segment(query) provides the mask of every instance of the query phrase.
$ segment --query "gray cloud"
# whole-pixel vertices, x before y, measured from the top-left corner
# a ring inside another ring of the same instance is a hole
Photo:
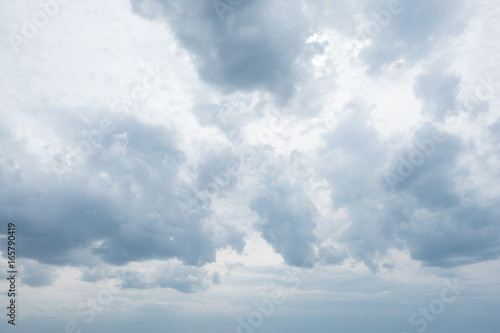
[[[443,45],[451,37],[463,31],[467,24],[467,18],[459,15],[464,6],[464,1],[443,0],[439,1],[416,1],[406,0],[401,2],[401,12],[394,14],[389,13],[387,6],[388,2],[368,1],[364,2],[364,12],[368,20],[378,28],[377,33],[367,33],[371,37],[371,43],[360,51],[360,58],[369,66],[368,73],[376,75],[381,73],[384,68],[401,59],[408,63],[412,64],[420,60],[438,47]]]
[[[391,173],[401,175],[400,170],[403,170],[403,178],[395,187],[397,191],[403,191],[411,194],[417,201],[417,205],[424,208],[436,208],[453,207],[459,205],[460,201],[456,192],[454,182],[455,176],[453,171],[456,164],[458,155],[464,152],[464,147],[461,139],[444,132],[440,132],[433,126],[429,124],[425,124],[416,130],[413,139],[413,144],[397,154],[398,158],[393,163]],[[436,137],[440,137],[438,141],[433,140]]]
[[[157,267],[152,274],[141,273],[136,271],[125,271],[122,286],[126,288],[144,289],[157,288],[170,288],[175,289],[184,293],[194,293],[208,288],[212,283],[213,275],[201,268],[191,267]]]
[[[282,255],[287,264],[295,266],[303,266],[307,264],[306,260],[314,255],[313,246],[316,241],[316,236],[314,235],[315,221],[317,217],[317,209],[308,197],[303,194],[300,186],[293,185],[284,180],[280,180],[278,174],[273,174],[267,179],[266,190],[252,201],[251,208],[259,215],[260,221],[257,226],[263,237],[268,243],[272,245],[276,252]]]
[[[277,1],[233,0],[158,0],[84,1],[63,7],[61,0],[25,2],[3,1],[0,24],[4,39],[0,44],[4,78],[0,91],[2,105],[0,130],[0,217],[16,221],[19,332],[60,332],[64,330],[102,332],[116,331],[229,332],[333,331],[412,331],[407,318],[426,305],[430,314],[446,310],[447,321],[427,321],[430,330],[465,332],[481,327],[484,333],[497,331],[498,277],[500,258],[500,150],[500,121],[495,114],[498,102],[497,41],[499,2],[494,0],[401,0],[401,11],[384,17],[393,0],[299,0]],[[466,289],[455,302],[440,303],[441,282],[457,277]],[[36,28],[17,53],[12,48],[12,34],[25,35],[29,25]],[[361,41],[357,39],[364,23],[370,22],[381,30]],[[0,228],[0,252],[6,262],[6,226]],[[283,291],[288,301],[273,303],[271,294]],[[113,123],[108,132],[101,128],[106,117]],[[219,14],[214,3],[229,11]]]
[[[500,142],[500,119],[499,119],[491,125],[489,126],[489,130],[492,137],[495,138],[496,142]]]
[[[221,152],[211,151],[205,154],[203,161],[198,164],[196,184],[199,190],[205,192],[209,195],[219,195],[233,188],[237,181],[235,174],[241,163],[239,157],[228,149]]]
[[[414,211],[411,220],[407,225],[401,227],[400,233],[407,241],[411,251],[412,258],[420,260],[428,266],[445,267],[459,266],[483,261],[491,259],[498,258],[500,249],[500,242],[497,236],[499,231],[496,223],[499,217],[498,210],[493,206],[481,206],[474,204],[447,210],[432,211],[426,210]]]
[[[493,202],[486,204],[472,199],[471,194],[461,193],[456,183],[469,181],[469,174],[457,168],[459,159],[470,152],[470,147],[464,145],[462,139],[427,123],[415,128],[409,140],[402,145],[390,146],[379,139],[375,130],[366,123],[367,106],[359,102],[350,102],[345,109],[346,114],[333,130],[324,137],[326,147],[319,152],[323,157],[322,173],[331,187],[331,197],[334,208],[346,208],[350,225],[341,235],[340,240],[346,245],[350,255],[364,261],[374,273],[380,268],[373,262],[391,248],[409,248],[412,257],[428,266],[451,267],[478,262],[499,257],[498,227],[494,221],[498,219],[498,210]],[[392,190],[383,176],[389,174],[400,176]]]
[[[159,126],[144,125],[132,118],[126,117],[122,120],[114,119],[114,131],[105,134],[91,146],[91,152],[86,156],[77,153],[79,144],[84,141],[86,124],[76,120],[69,124],[64,121],[54,125],[54,131],[61,127],[63,139],[68,144],[69,150],[62,152],[52,151],[52,161],[47,164],[35,162],[35,156],[28,153],[23,143],[11,139],[12,161],[5,161],[1,166],[2,196],[10,198],[0,204],[0,213],[5,216],[11,216],[23,227],[18,239],[23,243],[23,256],[44,263],[58,265],[94,265],[98,257],[110,264],[120,265],[136,260],[177,258],[188,265],[202,265],[215,259],[215,249],[233,244],[238,250],[242,250],[243,235],[239,231],[223,228],[225,235],[221,241],[216,241],[212,230],[201,221],[211,215],[210,202],[199,202],[192,185],[178,179],[176,166],[183,165],[184,153],[175,147],[175,134]],[[66,163],[70,154],[78,157],[77,162],[63,165],[68,171],[63,173],[60,182],[51,166],[55,163]],[[187,220],[180,207],[189,202],[197,214],[188,214]],[[88,112],[87,116],[94,124],[107,115]],[[162,163],[166,155],[175,156],[175,165],[166,167]],[[70,125],[75,131],[64,131]]]
[[[22,267],[20,270],[20,274],[22,283],[28,285],[32,287],[37,287],[49,285],[53,283],[57,279],[58,275],[56,271],[56,267],[54,266],[40,264],[35,261],[29,260],[23,260]]]
[[[472,190],[459,185],[473,183],[468,166],[457,167],[465,158],[477,157],[474,139],[448,133],[445,141],[433,143],[433,148],[421,148],[448,117],[447,111],[466,106],[479,117],[495,102],[482,100],[473,105],[459,99],[457,95],[462,83],[460,72],[440,70],[439,63],[416,76],[413,92],[422,103],[422,117],[435,124],[417,125],[400,143],[393,137],[384,141],[369,120],[374,106],[358,98],[346,104],[336,125],[322,137],[323,147],[307,153],[277,149],[271,145],[253,154],[250,162],[237,149],[209,148],[203,160],[188,165],[188,156],[198,155],[181,144],[177,132],[159,125],[144,124],[132,117],[117,119],[110,112],[81,108],[56,109],[49,104],[25,112],[25,116],[34,117],[50,134],[63,142],[63,148],[52,142],[43,147],[45,156],[35,153],[28,139],[19,139],[6,124],[0,125],[1,154],[0,167],[1,195],[6,199],[0,203],[0,213],[20,222],[24,256],[35,261],[26,281],[33,285],[50,284],[53,278],[42,265],[75,265],[85,271],[83,279],[93,282],[107,276],[103,267],[124,265],[136,261],[178,259],[184,266],[177,275],[171,272],[152,277],[131,272],[130,286],[149,288],[167,286],[186,292],[202,290],[219,279],[199,268],[215,260],[217,250],[229,246],[241,253],[245,247],[244,231],[215,221],[211,201],[229,199],[248,178],[262,187],[258,194],[252,193],[250,207],[259,218],[255,226],[262,236],[289,265],[302,266],[306,258],[324,250],[326,240],[338,245],[339,251],[322,255],[324,264],[338,265],[347,255],[364,262],[375,273],[379,267],[377,262],[390,248],[409,249],[412,257],[430,266],[449,267],[477,262],[498,257],[496,200],[481,202]],[[326,41],[331,28],[345,36],[354,37],[356,14],[382,10],[378,1],[305,3],[297,1],[287,3],[244,1],[220,18],[210,1],[132,0],[133,10],[144,18],[164,21],[191,58],[200,77],[206,84],[221,89],[223,96],[201,96],[187,113],[195,115],[202,126],[219,128],[232,147],[248,147],[245,129],[259,118],[282,112],[288,115],[293,126],[304,120],[302,131],[321,131],[330,124],[319,125],[330,97],[334,75],[315,79],[310,61],[316,55],[326,55],[325,65],[335,73],[337,60],[330,51],[338,45]],[[462,31],[468,22],[460,16],[465,2],[445,0],[436,2],[403,1],[403,9],[361,50],[360,57],[372,76],[399,61],[414,65]],[[319,209],[304,189],[314,181],[325,182],[335,212],[343,211],[346,225],[339,234],[317,236]],[[398,174],[402,164],[420,156],[422,160],[390,187],[384,177],[387,173]],[[98,124],[105,116],[113,119],[114,129],[100,137],[89,131],[92,124]],[[318,164],[290,171],[291,160],[307,162],[309,158]],[[489,127],[488,138],[498,144],[498,121]],[[226,171],[230,162],[243,165],[237,174]],[[85,141],[89,151],[83,156],[74,155]],[[307,41],[315,33],[324,42]],[[278,133],[283,140],[298,133]],[[39,269],[40,279],[33,278]],[[347,62],[341,66],[358,66]]]
[[[180,42],[191,54],[201,79],[210,84],[215,84],[225,92],[263,90],[274,94],[280,103],[286,103],[294,94],[295,84],[300,78],[300,65],[296,63],[303,52],[307,35],[306,23],[299,7],[277,2],[244,1],[230,12],[225,13],[223,21],[218,15],[211,1],[195,1],[131,0],[134,11],[148,18],[158,17],[159,12],[166,20]]]
[[[376,175],[380,166],[383,162],[386,151],[383,147],[376,130],[366,122],[371,109],[363,100],[358,98],[348,103],[344,108],[344,116],[331,132],[327,133],[324,137],[325,147],[319,151],[320,156],[325,156],[322,159],[321,172],[331,188],[331,198],[334,209],[344,208],[348,209],[348,218],[351,222],[350,226],[341,234],[340,241],[346,244],[350,255],[364,262],[374,272],[378,270],[373,261],[379,254],[383,254],[387,248],[395,246],[385,224],[393,223],[395,217],[389,215],[383,210],[377,208],[382,195]]]
[[[441,121],[448,115],[450,115],[457,107],[457,96],[460,80],[460,78],[452,74],[444,75],[435,70],[432,70],[428,73],[419,75],[415,80],[416,81],[413,89],[415,96],[421,99],[423,103],[422,113],[429,114],[434,118]]]

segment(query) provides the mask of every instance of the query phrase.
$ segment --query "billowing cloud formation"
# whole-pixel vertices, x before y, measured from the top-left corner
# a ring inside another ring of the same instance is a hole
[[[197,179],[196,180],[197,186],[200,191],[205,191],[209,193],[221,193],[229,190],[233,188],[237,180],[232,170],[237,169],[240,163],[239,157],[227,149],[226,151],[219,153],[212,151],[206,154],[207,157],[198,165]]]
[[[54,266],[40,264],[35,261],[31,260],[24,260],[23,265],[21,271],[22,279],[22,283],[33,287],[37,287],[49,285],[53,283],[56,279],[58,275],[55,270]]]
[[[25,2],[4,1],[0,15],[0,59],[5,68],[0,86],[0,220],[16,222],[16,302],[20,332],[108,331],[235,332],[304,332],[314,327],[316,332],[411,332],[426,329],[458,332],[497,333],[498,279],[500,272],[500,122],[499,117],[500,59],[497,55],[500,7],[498,0],[333,0],[155,0],[77,1],[49,0]],[[0,256],[8,262],[6,227],[0,225]],[[2,278],[0,289],[6,292],[12,282]],[[444,315],[433,321],[424,316],[425,306],[433,316]]]
[[[380,183],[377,177],[381,163],[383,163],[385,152],[375,129],[366,123],[366,117],[369,113],[368,105],[358,99],[348,103],[344,109],[345,116],[330,133],[324,136],[325,146],[319,153],[324,157],[321,171],[331,187],[331,199],[335,209],[344,208],[348,210],[349,218],[352,222],[349,227],[341,236],[342,241],[346,243],[352,255],[364,261],[375,272],[377,268],[372,261],[380,252],[384,252],[387,247],[393,246],[390,235],[387,231],[386,226],[394,222],[397,216],[388,215],[385,211],[380,209],[380,202],[384,195],[380,187]]]
[[[402,152],[398,161],[394,165],[405,168],[408,174],[402,182],[396,186],[395,192],[408,199],[407,205],[412,207],[412,210],[406,209],[409,213],[406,223],[399,226],[398,234],[408,242],[413,257],[431,266],[447,267],[471,263],[497,257],[500,243],[497,237],[491,235],[498,233],[498,226],[494,221],[499,219],[499,211],[495,208],[498,203],[498,198],[490,202],[483,202],[472,194],[475,190],[468,192],[460,191],[460,182],[470,183],[474,176],[463,173],[464,169],[456,168],[460,160],[472,152],[468,151],[459,137],[438,130],[427,124],[416,130],[413,139],[413,144]]]
[[[166,265],[156,264],[154,272],[148,273],[142,273],[135,270],[123,272],[124,280],[123,278],[122,286],[129,288],[143,289],[158,288],[164,288],[166,287],[175,289],[185,293],[193,293],[205,289],[210,286],[213,282],[217,283],[217,275],[212,275],[203,269],[195,267],[188,267],[177,265]]]
[[[369,39],[371,43],[362,50],[360,54],[361,59],[369,66],[369,74],[379,74],[393,64],[399,61],[412,64],[422,59],[437,48],[448,41],[450,37],[462,32],[466,26],[466,17],[462,17],[462,10],[465,6],[465,1],[454,1],[450,0],[436,1],[421,1],[404,0],[400,1],[365,1],[363,6],[366,19],[363,28],[358,36],[365,40]]]
[[[453,75],[443,75],[438,72],[437,69],[435,69],[429,73],[419,75],[416,79],[414,90],[415,95],[423,101],[423,112],[431,114],[435,119],[443,120],[447,113],[450,113],[457,108],[457,103],[456,99],[458,91],[460,79]]]
[[[345,115],[331,132],[324,136],[325,146],[320,152],[324,157],[322,171],[331,186],[331,197],[334,208],[346,210],[351,223],[340,238],[346,245],[351,255],[363,260],[372,271],[377,271],[379,267],[372,261],[391,248],[409,248],[412,257],[430,266],[449,267],[473,263],[498,257],[499,244],[498,233],[498,225],[493,221],[498,220],[498,198],[486,203],[461,189],[460,182],[469,183],[474,176],[467,174],[467,169],[458,168],[459,161],[474,153],[466,147],[460,137],[428,123],[415,127],[410,137],[401,144],[392,146],[387,142],[382,141],[374,128],[366,123],[367,116],[370,112],[365,104],[357,101],[348,103],[344,109]]]
[[[252,203],[252,209],[257,212],[261,220],[257,227],[261,232],[263,237],[278,253],[282,255],[286,263],[295,266],[307,266],[314,253],[314,246],[316,239],[314,234],[315,222],[317,211],[310,199],[303,195],[300,188],[296,188],[278,177],[278,179],[274,180],[269,179],[269,183],[263,195],[258,196]]]
[[[429,266],[445,268],[472,264],[499,257],[497,181],[499,130],[495,81],[477,89],[475,74],[462,65],[473,63],[463,52],[451,53],[450,43],[465,48],[473,31],[479,31],[478,21],[467,18],[467,1],[314,1],[258,1],[132,0],[129,20],[144,25],[129,42],[142,52],[114,71],[102,73],[103,82],[92,97],[85,94],[102,69],[90,63],[81,86],[64,91],[65,81],[39,93],[37,83],[50,73],[62,74],[58,63],[50,65],[51,54],[29,59],[39,67],[33,74],[33,89],[13,79],[5,104],[16,111],[5,115],[5,123],[0,124],[0,171],[1,191],[0,214],[19,223],[19,239],[23,244],[22,256],[27,260],[25,282],[33,286],[49,285],[55,278],[44,265],[75,266],[83,272],[82,280],[94,282],[110,277],[107,268],[126,268],[130,288],[170,287],[188,293],[201,291],[221,279],[212,267],[245,266],[241,261],[275,260],[291,266],[307,266],[305,259],[315,258],[324,265],[336,265],[348,259],[365,265],[373,272],[398,266],[385,260],[392,250],[408,253],[408,257]],[[95,97],[105,94],[98,89],[119,84],[130,63],[149,63],[154,55],[170,81],[152,93],[143,89],[155,80],[144,80],[127,95],[134,105],[122,116],[111,112],[123,104]],[[109,51],[94,57],[107,60],[106,69],[120,57],[99,32],[80,45],[98,39]],[[141,261],[156,267],[153,271],[143,271],[133,265]],[[269,244],[260,255],[249,244]],[[135,38],[154,50],[137,46]],[[148,101],[137,102],[142,92]],[[152,39],[143,31],[156,31]],[[461,125],[454,129],[452,123],[461,120]],[[15,68],[24,68],[24,59]]]
[[[166,19],[170,27],[181,43],[193,56],[200,78],[208,83],[217,85],[227,92],[261,90],[267,91],[275,95],[279,101],[285,102],[293,95],[296,81],[300,80],[301,70],[298,61],[305,47],[307,30],[299,8],[280,2],[232,1],[233,7],[220,1],[198,1],[194,0],[184,1],[141,0],[132,2],[135,11],[147,17],[153,17],[159,14]]]
[[[10,198],[0,206],[2,214],[22,223],[19,239],[23,244],[23,255],[39,262],[60,265],[93,265],[99,257],[109,264],[120,265],[139,260],[177,258],[189,265],[202,265],[215,259],[215,251],[220,246],[227,247],[227,242],[217,245],[210,227],[204,225],[201,220],[210,216],[209,203],[194,200],[195,194],[191,184],[181,181],[177,172],[184,159],[183,154],[173,143],[174,133],[158,126],[145,125],[128,116],[120,120],[114,120],[112,131],[89,136],[84,130],[85,124],[74,120],[70,125],[79,135],[64,138],[68,144],[67,150],[52,154],[52,160],[47,164],[33,163],[26,169],[22,169],[12,161],[4,160],[1,176],[3,196]],[[37,158],[29,154],[21,141],[17,142],[10,136],[11,156],[18,161],[33,161]],[[228,230],[227,237],[241,249],[243,236]],[[186,202],[193,202],[197,214],[183,215],[181,208]],[[93,124],[105,118],[103,114],[90,113],[86,114]],[[202,179],[211,173],[210,165],[198,173],[198,179]],[[53,130],[63,129],[70,124],[61,121]],[[172,163],[165,164],[165,158]]]

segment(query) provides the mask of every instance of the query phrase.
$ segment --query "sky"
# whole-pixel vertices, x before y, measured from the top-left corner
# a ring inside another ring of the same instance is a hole
[[[499,56],[500,2],[493,0],[266,0],[66,0],[14,1],[0,0],[0,221],[0,284],[1,332],[92,333],[116,332],[295,333],[303,332],[498,333],[500,301],[500,60]],[[16,225],[16,325],[8,324],[8,228],[9,221]]]

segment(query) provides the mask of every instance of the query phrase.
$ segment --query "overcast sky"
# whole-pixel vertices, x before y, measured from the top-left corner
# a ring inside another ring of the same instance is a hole
[[[7,223],[14,220],[17,226],[18,284],[16,328],[7,324],[7,279],[0,281],[1,332],[104,333],[104,332],[241,333],[413,332],[498,333],[500,301],[500,47],[500,3],[495,0],[109,0],[65,0],[15,1],[0,0],[1,119],[0,124],[0,246],[2,275],[6,275]]]

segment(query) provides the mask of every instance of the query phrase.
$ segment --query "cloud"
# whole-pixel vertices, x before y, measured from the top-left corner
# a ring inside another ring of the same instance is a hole
[[[469,264],[499,258],[500,242],[494,234],[498,234],[498,227],[495,221],[499,219],[498,209],[492,206],[479,206],[479,204],[473,204],[446,210],[417,210],[412,214],[411,221],[406,225],[401,227],[400,233],[407,241],[411,251],[412,258],[422,261],[425,265],[437,267],[451,267]]]
[[[346,215],[348,225],[338,236],[330,235],[346,246],[349,255],[362,261],[374,272],[379,271],[378,262],[391,248],[402,249],[408,248],[412,258],[428,266],[451,267],[474,263],[499,257],[498,238],[490,235],[497,227],[493,221],[498,218],[498,210],[494,209],[494,200],[489,203],[481,203],[480,199],[472,200],[471,193],[464,192],[458,184],[470,182],[471,176],[467,168],[458,168],[460,161],[474,153],[471,146],[466,146],[461,138],[427,122],[415,127],[409,135],[400,142],[383,141],[376,130],[368,122],[371,111],[367,104],[358,99],[347,103],[343,110],[344,114],[334,128],[323,135],[324,147],[318,150],[322,161],[321,172],[329,184],[333,209]]]
[[[429,73],[421,74],[415,80],[415,84],[413,89],[415,96],[421,99],[423,103],[423,114],[430,114],[434,119],[442,121],[446,116],[451,114],[457,107],[457,95],[459,87],[460,78],[452,74],[445,75],[433,68]]]
[[[433,285],[441,276],[457,273],[474,278],[478,285],[496,276],[485,261],[499,258],[498,123],[494,111],[498,104],[494,77],[487,81],[476,65],[482,61],[481,71],[494,73],[495,66],[484,60],[487,48],[494,55],[494,37],[486,44],[480,30],[493,31],[496,11],[485,1],[479,2],[470,13],[467,1],[402,1],[401,11],[386,17],[389,1],[225,1],[226,7],[214,8],[214,1],[176,0],[126,0],[115,2],[76,3],[62,11],[13,60],[9,71],[15,74],[3,85],[5,110],[0,133],[0,213],[19,225],[21,282],[39,289],[32,296],[41,299],[32,312],[71,308],[74,296],[123,275],[123,294],[110,304],[112,314],[175,308],[174,316],[198,311],[236,314],[260,292],[278,285],[293,290],[290,297],[308,302],[283,305],[283,313],[320,313],[333,302],[341,308],[377,299],[365,308],[379,307],[388,293],[398,302],[398,290],[427,294],[412,284]],[[281,276],[283,269],[311,277],[295,288]],[[160,68],[162,84],[155,85],[151,72],[139,82],[132,78],[144,68]],[[355,37],[363,23],[377,23],[380,31],[360,41]],[[7,25],[19,32],[25,13],[4,16],[6,20],[21,20]],[[29,14],[42,10],[36,3],[24,12]],[[56,272],[75,272],[64,276],[64,289]],[[458,118],[464,121],[455,129],[451,123]],[[0,238],[0,248],[5,248],[5,238]],[[126,114],[113,113],[119,106]],[[317,303],[318,292],[325,297]]]
[[[228,149],[222,152],[211,151],[206,154],[204,160],[198,164],[196,184],[199,190],[216,195],[229,190],[234,187],[237,180],[235,173],[241,163],[239,157]]]
[[[362,30],[363,38],[368,38],[371,42],[360,51],[360,59],[368,65],[368,74],[373,75],[382,74],[383,69],[398,61],[402,60],[407,63],[413,64],[421,60],[439,47],[443,47],[446,42],[464,30],[468,22],[467,16],[461,14],[466,9],[463,1],[444,0],[440,1],[416,1],[406,0],[401,2],[397,10],[389,11],[389,1],[380,2],[374,1],[363,1],[366,20],[365,26]]]
[[[379,254],[383,254],[387,249],[395,245],[385,225],[393,222],[394,217],[387,215],[385,211],[380,209],[380,202],[384,199],[377,176],[386,153],[377,131],[367,123],[371,107],[359,97],[345,104],[343,111],[343,116],[332,130],[328,131],[323,137],[324,147],[317,151],[322,156],[321,173],[328,183],[331,192],[330,196],[334,210],[345,209],[347,213],[348,226],[339,237],[339,241],[346,245],[349,255],[364,262],[375,273],[378,269],[373,261]]]
[[[371,178],[376,165],[382,161],[384,152],[375,129],[366,123],[366,118],[370,112],[369,106],[361,99],[354,99],[346,104],[343,110],[344,116],[332,131],[326,133],[324,137],[326,147],[320,150],[320,154],[327,156],[323,161],[322,170],[332,187],[332,198],[334,205],[339,206],[347,204],[364,196],[372,190]]]
[[[259,221],[256,226],[266,241],[271,244],[276,252],[282,255],[287,264],[295,266],[306,266],[308,263],[307,259],[313,258],[314,252],[314,245],[316,241],[316,237],[314,233],[315,223],[317,216],[317,209],[308,197],[303,194],[301,187],[290,183],[276,174],[269,174],[265,186],[265,191],[252,200],[251,207],[259,216]]]
[[[0,42],[0,57],[7,66],[0,90],[2,105],[0,131],[0,216],[17,224],[19,303],[25,331],[63,332],[74,320],[82,331],[102,332],[147,330],[235,332],[244,320],[255,331],[305,331],[313,325],[322,333],[335,328],[350,332],[379,326],[379,331],[408,331],[407,318],[423,304],[437,311],[442,281],[455,275],[468,288],[460,297],[460,306],[446,304],[446,312],[454,321],[447,331],[466,332],[480,326],[495,332],[500,256],[500,172],[497,67],[498,1],[441,0],[431,1],[401,0],[401,11],[389,10],[393,0],[279,1],[231,0],[154,0],[81,1],[62,6],[60,0],[30,3],[5,2],[0,28],[5,36],[23,33],[23,25],[34,24],[39,32],[15,53],[7,38]],[[287,295],[285,303],[269,303],[270,295],[279,290]],[[6,227],[0,229],[0,253],[6,261]],[[48,6],[57,11],[43,26]],[[272,319],[263,313],[274,305]]]
[[[57,271],[55,266],[46,265],[40,264],[35,261],[31,260],[23,260],[22,265],[20,270],[20,274],[22,283],[28,285],[32,287],[39,287],[43,286],[50,285],[57,279],[58,275]]]
[[[172,288],[184,293],[195,293],[207,289],[213,282],[213,275],[203,268],[191,267],[184,266],[179,263],[155,263],[153,271],[147,272],[143,272],[136,270],[124,271],[124,279],[122,283],[122,287],[140,289],[163,288]]]
[[[225,236],[223,244],[216,240],[211,227],[201,221],[211,216],[210,203],[197,200],[193,184],[182,181],[178,175],[179,167],[185,162],[185,154],[175,145],[175,133],[157,125],[146,125],[131,117],[114,118],[109,114],[87,112],[87,117],[93,124],[106,117],[113,119],[114,130],[110,133],[104,133],[92,143],[85,134],[85,123],[75,119],[69,124],[64,121],[55,126],[54,131],[70,126],[76,131],[60,131],[61,139],[67,143],[67,150],[57,151],[56,147],[51,147],[49,160],[43,153],[44,163],[28,152],[26,144],[11,137],[12,161],[4,161],[0,175],[3,185],[1,194],[10,199],[0,204],[0,212],[11,216],[23,226],[19,238],[24,245],[23,256],[45,264],[64,265],[93,265],[99,257],[109,264],[120,265],[139,260],[177,258],[188,265],[201,265],[215,260],[216,249],[233,243],[238,250],[242,248],[243,236],[240,232],[222,227]],[[163,165],[165,156],[174,157],[174,165]],[[182,208],[189,204],[192,209],[186,215]],[[202,168],[198,180],[206,176]],[[64,170],[58,177],[54,170]],[[81,147],[92,147],[84,151]]]
[[[300,79],[301,68],[298,60],[303,52],[308,37],[305,20],[299,7],[277,2],[245,1],[223,15],[222,21],[211,1],[198,1],[194,0],[184,1],[136,0],[131,2],[135,12],[147,18],[165,18],[181,45],[185,47],[192,57],[200,78],[207,83],[218,86],[224,91],[229,93],[237,91],[264,91],[273,94],[278,102],[285,103],[293,96],[296,84]]]
[[[459,206],[460,202],[455,189],[453,169],[457,162],[459,155],[464,152],[464,146],[460,138],[441,131],[430,124],[425,124],[415,130],[412,144],[398,154],[398,158],[394,162],[390,172],[401,177],[395,186],[396,192],[403,191],[406,193],[411,193],[413,197],[417,199],[417,205],[424,208],[438,208]]]
[[[491,135],[496,141],[496,142],[500,142],[500,118],[493,123],[493,124],[489,126],[489,131]]]

